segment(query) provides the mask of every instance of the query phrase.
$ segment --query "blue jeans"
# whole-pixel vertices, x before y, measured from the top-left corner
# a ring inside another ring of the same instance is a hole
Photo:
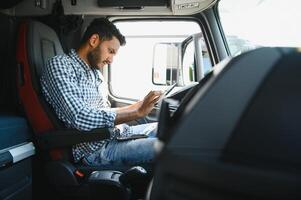
[[[154,144],[157,139],[156,134],[157,123],[149,123],[147,124],[143,124],[135,126],[132,126],[133,134],[145,134],[149,136],[147,138],[135,139],[131,140],[121,141],[114,139],[109,141],[101,148],[83,159],[83,163],[92,166],[101,166],[105,167],[110,166],[129,166],[140,165],[144,166],[152,162],[155,156]]]

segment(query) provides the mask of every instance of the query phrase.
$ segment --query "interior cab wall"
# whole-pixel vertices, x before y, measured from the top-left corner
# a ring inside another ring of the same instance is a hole
[[[0,113],[7,113],[14,114],[18,112],[18,100],[17,96],[16,77],[15,79],[16,71],[15,49],[16,47],[17,25],[16,18],[12,17],[2,14],[0,14],[0,22],[1,26],[0,33]]]

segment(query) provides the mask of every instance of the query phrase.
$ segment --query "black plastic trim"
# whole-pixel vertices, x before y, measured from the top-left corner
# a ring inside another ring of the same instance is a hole
[[[104,128],[98,128],[100,129],[95,129],[91,131],[81,131],[73,129],[66,129],[60,130],[50,131],[39,136],[37,136],[38,143],[40,148],[47,150],[60,147],[67,147],[84,142],[88,142],[102,140],[111,138],[110,137],[110,133],[108,129]]]
[[[13,164],[13,157],[9,151],[4,151],[6,152],[0,153],[0,169],[3,168],[7,168],[5,167],[9,166]]]

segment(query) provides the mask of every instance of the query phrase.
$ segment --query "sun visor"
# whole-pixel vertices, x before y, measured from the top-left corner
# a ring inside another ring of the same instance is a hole
[[[171,0],[172,3],[171,4],[172,11],[174,15],[184,15],[196,13],[200,12],[215,4],[216,2],[216,0]]]

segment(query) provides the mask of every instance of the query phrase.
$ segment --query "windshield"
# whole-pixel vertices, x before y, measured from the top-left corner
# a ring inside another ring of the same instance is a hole
[[[221,0],[218,6],[219,15],[230,51],[232,55],[237,55],[243,52],[259,47],[263,46],[296,47],[301,47],[301,11],[300,13],[301,5],[301,0],[290,0],[286,1],[280,0],[245,0],[241,1],[235,0]]]

